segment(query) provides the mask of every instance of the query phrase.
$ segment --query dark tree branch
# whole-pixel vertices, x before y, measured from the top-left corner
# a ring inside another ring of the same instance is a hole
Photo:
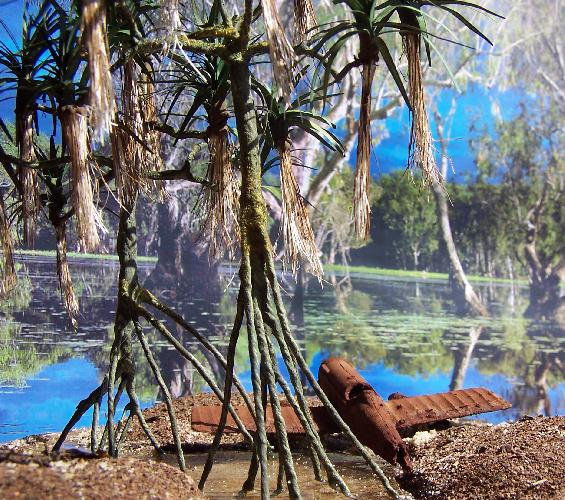
[[[208,135],[206,131],[202,131],[190,130],[182,131],[176,130],[170,125],[157,122],[151,122],[150,125],[153,129],[177,139],[201,139],[206,140]]]

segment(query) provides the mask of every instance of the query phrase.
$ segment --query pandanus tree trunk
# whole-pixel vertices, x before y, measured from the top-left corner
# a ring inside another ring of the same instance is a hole
[[[66,226],[64,221],[60,221],[54,226],[56,239],[56,252],[57,272],[59,280],[59,285],[64,304],[72,326],[76,330],[78,326],[76,318],[79,312],[79,306],[74,289],[67,256],[67,249]]]
[[[79,304],[75,294],[67,254],[66,220],[64,216],[64,211],[66,202],[66,198],[63,192],[62,182],[59,182],[49,190],[47,205],[49,209],[48,216],[55,233],[56,243],[56,255],[57,271],[59,282],[59,287],[65,308],[70,322],[76,331],[78,325],[77,318],[79,311]]]
[[[379,475],[388,490],[396,494],[380,468],[357,439],[333,407],[306,363],[291,332],[276,275],[272,248],[267,229],[267,211],[261,188],[262,178],[256,112],[251,91],[251,74],[247,61],[232,61],[230,67],[232,93],[240,146],[240,164],[242,179],[240,202],[240,228],[241,248],[240,287],[237,313],[228,348],[224,400],[219,425],[199,485],[203,490],[226,424],[228,405],[231,394],[235,353],[242,320],[246,320],[253,392],[254,411],[257,430],[254,439],[254,452],[243,491],[252,490],[258,468],[261,472],[261,498],[269,498],[268,444],[265,426],[265,410],[268,399],[272,405],[279,451],[279,464],[278,487],[282,488],[285,476],[290,498],[300,498],[300,493],[277,391],[278,383],[300,420],[310,446],[312,462],[316,478],[321,480],[321,465],[325,468],[329,482],[345,494],[350,495],[349,490],[327,456],[311,418],[299,374],[301,370],[336,422],[354,443],[374,472]],[[275,338],[290,376],[294,393],[280,372],[271,335]]]
[[[22,208],[23,232],[24,242],[29,245],[33,243],[39,201],[38,196],[37,171],[31,167],[21,166],[19,170],[20,191],[22,198]],[[17,113],[17,122],[16,137],[19,148],[19,155],[21,161],[28,162],[34,162],[35,156],[33,141],[33,113],[27,108]]]
[[[369,198],[370,180],[371,131],[371,94],[372,84],[375,72],[375,65],[370,57],[368,61],[362,68],[362,91],[360,105],[356,166],[356,171],[354,189],[354,211],[355,231],[358,238],[363,240],[369,238],[370,226],[370,215],[371,211]]]

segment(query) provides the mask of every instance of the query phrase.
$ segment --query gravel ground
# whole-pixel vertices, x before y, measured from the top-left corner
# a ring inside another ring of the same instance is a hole
[[[408,440],[415,468],[415,475],[402,475],[399,468],[384,467],[390,478],[396,474],[395,480],[416,498],[431,499],[528,499],[565,498],[565,417],[525,417],[519,421],[495,426],[476,423],[462,425],[439,431],[420,432]],[[50,460],[46,453],[57,439],[56,435],[31,436],[0,447],[0,498],[85,498],[89,499],[120,498],[190,498],[198,496],[193,480],[173,466],[175,459],[168,459],[169,464],[156,461],[151,447],[136,422],[131,427],[118,460],[111,460],[107,457],[92,458],[76,457],[89,445],[90,433],[88,429],[80,429],[72,432],[67,440],[73,445],[56,460]],[[184,451],[194,458],[207,449],[213,438],[209,434],[194,432],[190,425],[191,408],[196,404],[217,404],[216,398],[208,393],[176,400],[175,407]],[[165,404],[159,404],[143,413],[160,444],[168,451],[174,451]],[[225,450],[246,449],[240,434],[226,434],[221,447]],[[355,465],[355,475],[347,478],[361,484],[376,480],[365,465]],[[347,452],[350,446],[343,440],[335,437],[325,441],[335,453]],[[373,493],[369,498],[385,498]],[[234,396],[234,404],[242,403]],[[319,498],[315,492],[310,498]]]
[[[430,499],[528,499],[565,498],[565,417],[525,417],[516,422],[501,424],[495,426],[485,425],[461,426],[438,432],[418,433],[411,441],[412,452],[416,473],[413,477],[398,478],[399,482],[417,498]]]

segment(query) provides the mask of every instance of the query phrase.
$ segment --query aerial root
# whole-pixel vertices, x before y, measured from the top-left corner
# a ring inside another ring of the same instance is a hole
[[[125,327],[131,324],[162,393],[166,404],[180,469],[186,470],[177,421],[170,394],[139,322],[135,319],[121,322],[116,329],[116,334],[110,356],[110,366],[102,384],[77,405],[77,409],[61,434],[52,451],[57,452],[73,427],[90,408],[94,406],[90,440],[90,447],[93,452],[100,451],[107,445],[110,456],[117,456],[120,448],[123,444],[134,417],[138,420],[142,430],[158,453],[163,453],[163,449],[151,431],[141,411],[134,385],[135,374],[131,357],[131,338]],[[165,326],[145,309],[128,296],[122,296],[134,317],[143,317],[186,359],[192,364],[224,405],[224,395],[216,383],[213,377],[199,360],[179,342]],[[255,415],[255,409],[243,387],[233,374],[234,352],[231,360],[226,360],[219,351],[187,323],[176,313],[156,299],[150,292],[143,290],[142,295],[146,298],[145,302],[154,306],[194,335],[220,362],[228,372],[232,374],[230,385],[235,381],[239,391]],[[228,413],[232,416],[250,447],[254,448],[254,438],[245,427],[240,417],[233,408],[228,396],[226,410],[226,418]],[[99,442],[97,433],[101,402],[104,394],[108,394],[108,419]],[[128,393],[129,400],[116,424],[115,413],[124,390]],[[117,383],[119,388],[113,392]],[[238,328],[242,325],[239,318]],[[126,411],[127,417],[124,422]]]
[[[122,430],[119,436],[116,447],[116,455],[119,456],[119,450],[124,441],[130,426],[132,419],[132,411],[131,404],[127,404],[123,412],[128,411],[128,415]],[[121,420],[120,425],[123,421],[123,415]]]
[[[100,452],[104,447],[107,441],[108,433],[108,426],[106,425],[100,441],[98,441],[98,432],[100,407],[104,393],[107,391],[108,381],[108,376],[106,375],[101,385],[96,389],[86,398],[79,403],[73,415],[65,427],[52,449],[52,453],[57,453],[66,439],[68,434],[84,414],[93,406],[93,415],[91,429],[90,447],[92,453]],[[124,389],[125,389],[129,397],[129,401],[124,409],[123,413],[115,428],[114,433],[120,436],[117,443],[116,452],[117,453],[126,436],[133,417],[137,418],[143,431],[152,445],[159,454],[165,453],[148,426],[139,405],[139,401],[134,388],[133,379],[130,377],[122,376],[116,393],[115,400],[116,406],[120,399]],[[125,425],[122,424],[123,415],[127,410],[128,416]]]
[[[261,308],[264,313],[265,324],[270,328],[271,332],[279,344],[279,348],[296,392],[296,398],[292,393],[290,388],[280,372],[276,359],[276,354],[270,338],[266,336],[269,353],[276,377],[277,382],[281,387],[289,403],[298,417],[305,432],[310,450],[310,455],[316,480],[323,481],[320,460],[323,464],[330,484],[347,496],[351,496],[349,489],[329,459],[318,435],[309,410],[298,371],[296,366],[296,362],[282,336],[280,328],[270,310],[266,283],[264,283],[264,291],[261,295]]]
[[[289,496],[292,498],[300,498],[300,491],[297,476],[294,467],[285,424],[282,414],[281,407],[277,392],[274,371],[273,367],[276,366],[269,353],[263,321],[257,299],[255,297],[253,304],[256,316],[255,320],[256,326],[258,346],[265,370],[266,380],[270,397],[274,419],[279,451],[279,460],[282,460],[283,465],[289,489]]]
[[[395,498],[399,498],[400,496],[393,487],[388,478],[366,448],[361,443],[335,409],[318,383],[300,352],[300,348],[291,334],[288,319],[285,311],[281,294],[276,279],[274,264],[274,260],[270,259],[267,266],[267,278],[273,293],[273,297],[278,318],[282,327],[283,341],[289,348],[301,371],[305,374],[308,381],[332,418],[346,436],[351,440],[373,472],[378,476],[385,489]]]
[[[285,474],[284,463],[282,459],[282,455],[279,453],[278,469],[277,478],[277,483],[276,488],[273,493],[273,496],[277,496],[284,492],[284,488]]]
[[[136,416],[139,422],[141,428],[158,454],[163,454],[164,452],[146,422],[142,412],[141,411],[138,398],[132,380],[132,383],[127,386],[126,390],[130,399],[131,410]]]
[[[330,485],[347,496],[353,496],[326,453],[309,410],[300,375],[301,371],[339,427],[353,442],[371,469],[380,479],[386,490],[395,498],[399,496],[370,453],[357,439],[329,401],[303,358],[298,345],[292,337],[271,257],[262,266],[244,255],[240,271],[241,282],[237,302],[237,310],[230,338],[226,358],[177,314],[144,290],[139,294],[140,301],[153,306],[195,336],[223,365],[226,375],[223,392],[218,387],[213,377],[194,355],[178,341],[165,325],[132,298],[127,298],[132,317],[143,318],[165,338],[202,376],[222,403],[220,419],[198,486],[202,491],[210,472],[226,426],[228,413],[232,416],[253,451],[247,476],[239,495],[253,490],[257,473],[261,470],[261,498],[269,498],[268,456],[270,448],[267,438],[265,420],[268,398],[273,412],[278,448],[278,468],[276,494],[283,492],[285,481],[291,498],[300,498],[300,491],[277,389],[278,384],[296,414],[305,432],[315,478],[322,481],[322,466]],[[94,406],[91,437],[91,448],[96,449],[99,409],[104,392],[108,394],[108,420],[97,450],[104,448],[107,439],[110,456],[116,456],[125,439],[132,421],[136,416],[143,431],[158,453],[163,451],[144,419],[135,390],[131,350],[123,349],[123,343],[131,342],[130,334],[124,334],[123,328],[117,334],[112,348],[108,373],[99,387],[77,405],[76,410],[53,448],[54,452],[58,451],[72,428],[90,407]],[[177,421],[171,397],[138,319],[130,321],[165,401],[180,469],[186,470]],[[252,402],[234,376],[235,352],[244,318],[246,322],[253,394]],[[239,390],[255,416],[256,432],[251,436],[230,403],[233,385],[240,385]],[[129,398],[124,413],[128,411],[127,419],[120,418],[117,426],[113,425],[115,410],[125,389]],[[274,345],[271,336],[275,339],[288,372],[294,393],[279,369]],[[115,396],[114,386],[120,381]],[[273,301],[274,311],[270,308]]]
[[[218,360],[225,371],[228,368],[227,361],[219,350],[204,336],[182,318],[182,316],[172,309],[164,304],[147,289],[141,289],[139,293],[139,300],[155,308],[163,313],[190,334]],[[254,408],[250,398],[236,375],[233,373],[233,382],[244,401],[251,415],[254,417]]]
[[[241,496],[245,496],[249,492],[253,490],[256,478],[259,468],[259,456],[255,447],[250,461],[247,478],[246,479],[239,494]]]
[[[177,458],[180,469],[184,472],[186,471],[186,466],[179,433],[177,421],[170,393],[167,386],[162,377],[160,370],[150,349],[142,329],[137,321],[134,322],[136,334],[144,352],[146,358],[161,390],[165,401],[170,422],[171,430],[177,454]]]
[[[240,273],[240,277],[247,328],[248,342],[248,347],[251,369],[251,376],[254,400],[256,420],[256,446],[261,474],[261,494],[262,498],[268,498],[269,494],[268,455],[268,443],[265,424],[265,420],[264,393],[260,370],[261,368],[261,359],[259,353],[255,317],[253,309],[252,286],[251,265],[249,255],[243,255]]]
[[[165,338],[183,357],[189,361],[203,378],[221,402],[223,402],[223,395],[220,389],[216,383],[213,377],[193,354],[184,347],[164,325],[164,324],[155,318],[142,307],[138,306],[138,311],[139,315],[147,320],[158,332],[162,334]],[[229,403],[228,410],[247,442],[251,445],[252,438],[238,415]]]
[[[108,412],[107,417],[107,421],[101,441],[99,449],[103,448],[107,438],[108,442],[108,452],[110,456],[115,456],[115,438],[114,419],[115,409],[120,398],[123,387],[123,378],[118,387],[117,393],[114,395],[114,390],[119,359],[118,352],[123,332],[123,327],[119,328],[116,324],[115,331],[115,336],[110,353],[110,359],[108,375],[107,402]]]
[[[91,452],[94,453],[97,451],[97,432],[99,417],[100,406],[102,397],[101,395],[100,398],[94,403],[93,414],[93,418],[91,426]]]
[[[253,454],[247,477],[240,494],[253,490],[257,471],[261,469],[261,498],[269,498],[268,457],[269,447],[265,425],[265,412],[269,395],[274,419],[279,456],[276,494],[281,493],[286,481],[290,498],[300,498],[300,492],[276,385],[281,387],[286,397],[299,419],[305,431],[314,471],[315,479],[322,481],[322,465],[325,470],[330,484],[347,496],[351,496],[349,489],[329,459],[323,447],[310,413],[298,369],[300,362],[283,334],[282,321],[271,312],[269,302],[269,292],[276,293],[261,262],[251,262],[250,256],[244,256],[240,270],[240,288],[237,312],[228,349],[224,402],[218,426],[199,485],[202,490],[213,465],[215,454],[224,432],[233,380],[233,362],[241,324],[245,315],[248,338],[248,344],[256,419]],[[295,390],[295,396],[279,370],[274,346],[271,340],[271,335],[275,336]]]
[[[57,441],[52,449],[52,453],[57,453],[66,439],[68,434],[80,419],[94,404],[100,400],[104,392],[106,392],[108,384],[108,379],[106,376],[102,383],[83,400],[79,402],[74,412],[69,421],[61,433]]]
[[[282,355],[291,377],[291,381],[295,387],[298,400],[294,397],[289,386],[283,377],[276,363],[276,354],[272,342],[267,335],[267,342],[270,355],[275,370],[275,374],[277,382],[281,387],[289,403],[298,417],[305,432],[310,451],[310,456],[314,472],[315,479],[319,481],[323,480],[321,472],[320,459],[321,458],[327,471],[328,477],[336,476],[339,483],[343,486],[343,490],[348,491],[346,486],[333,467],[327,456],[319,438],[315,432],[315,428],[304,396],[303,389],[298,376],[294,362],[288,354],[288,350],[285,351],[281,348]]]
[[[203,490],[213,464],[214,458],[220,443],[226,425],[232,386],[234,379],[234,368],[236,349],[243,318],[243,302],[241,292],[237,300],[237,306],[236,313],[228,347],[226,365],[226,377],[224,385],[222,408],[220,419],[214,438],[212,445],[208,453],[207,459],[199,482],[198,489]],[[255,445],[252,448],[255,457]],[[242,490],[249,491],[251,490],[245,490],[245,484]]]

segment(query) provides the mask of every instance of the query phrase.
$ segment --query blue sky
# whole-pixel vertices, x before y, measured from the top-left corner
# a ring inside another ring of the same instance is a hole
[[[481,131],[485,126],[492,130],[494,123],[491,107],[491,97],[495,96],[499,106],[503,111],[503,118],[510,118],[517,110],[517,102],[515,93],[510,92],[502,93],[491,90],[487,91],[477,86],[472,86],[465,92],[458,95],[454,90],[445,90],[439,102],[439,113],[447,114],[451,106],[452,97],[455,97],[456,105],[448,150],[453,169],[449,174],[454,176],[457,181],[463,181],[466,177],[475,175],[474,157],[469,147],[470,134],[469,130],[471,125]],[[405,105],[402,110],[387,120],[386,125],[388,136],[379,143],[373,150],[373,157],[371,169],[372,176],[377,177],[381,174],[397,169],[404,169],[406,165],[410,126],[409,114]],[[435,131],[434,118],[430,116],[432,131]]]

